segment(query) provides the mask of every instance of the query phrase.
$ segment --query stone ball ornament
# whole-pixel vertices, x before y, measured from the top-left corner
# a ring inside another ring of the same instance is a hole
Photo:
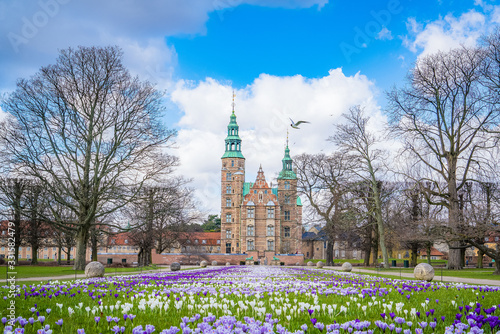
[[[432,281],[435,275],[435,272],[433,267],[427,263],[420,263],[415,267],[414,272],[414,277],[419,280]]]
[[[352,265],[348,262],[344,262],[341,267],[342,271],[347,272],[351,272],[352,270]]]

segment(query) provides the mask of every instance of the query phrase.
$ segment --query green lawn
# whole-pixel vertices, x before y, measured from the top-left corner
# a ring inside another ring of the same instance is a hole
[[[487,279],[500,280],[500,275],[493,275],[494,268],[467,268],[459,271],[455,270],[451,270],[438,268],[435,268],[435,279],[439,279],[442,273],[443,276],[456,277],[468,278],[475,279]],[[413,268],[390,268],[390,269],[367,267],[363,267],[363,269],[367,269],[377,273],[391,272],[396,273],[402,272],[403,273],[413,273]]]
[[[16,274],[16,278],[44,277],[55,277],[69,275],[75,275],[75,273],[71,266],[35,266],[23,265],[21,266],[16,266],[15,269]],[[110,274],[117,273],[124,273],[139,272],[149,270],[161,270],[161,267],[153,266],[148,267],[138,268],[105,268],[105,273]],[[0,281],[6,274],[6,267],[2,266],[0,269]],[[76,274],[84,274],[84,270],[78,270]]]
[[[352,264],[364,263],[364,259],[334,259],[334,263],[337,264],[343,264],[344,262],[348,262]],[[445,266],[447,262],[447,260],[432,260],[431,263],[434,266]],[[400,259],[390,258],[390,262],[392,265],[392,261],[395,260],[398,266],[403,266],[404,262],[402,261],[407,260],[409,261],[409,259]],[[326,259],[305,259],[304,262],[306,263],[310,261],[314,263],[321,261],[325,263],[326,263]],[[417,263],[427,263],[427,259],[417,259]],[[378,261],[379,264],[383,262],[381,258]]]

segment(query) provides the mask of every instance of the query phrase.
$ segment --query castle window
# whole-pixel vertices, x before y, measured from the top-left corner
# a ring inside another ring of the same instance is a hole
[[[232,219],[231,218],[231,214],[226,214],[226,223],[231,223]]]
[[[252,240],[248,240],[247,243],[247,251],[251,251],[254,250],[254,241]]]
[[[285,204],[290,204],[290,196],[289,195],[285,195],[285,199],[284,200]]]
[[[289,221],[290,219],[290,211],[284,211],[284,219],[285,221]]]
[[[226,175],[226,179],[227,181],[231,181],[231,173],[227,173]]]
[[[272,240],[268,240],[267,242],[267,246],[268,250],[274,250],[274,241]]]
[[[247,236],[254,236],[254,226],[252,225],[248,225],[247,228]]]
[[[267,236],[274,236],[274,226],[270,225],[268,225],[267,230]]]
[[[226,239],[231,239],[231,230],[227,229],[229,230],[226,230]]]
[[[228,198],[226,200],[226,207],[231,207],[231,200],[232,199]]]
[[[263,200],[263,196],[262,192],[260,192],[258,198],[259,198],[259,202],[262,202]]]
[[[284,227],[284,236],[285,238],[289,238],[290,236],[290,227]]]
[[[285,190],[289,190],[290,188],[290,182],[289,181],[285,181],[284,188]]]
[[[274,208],[267,208],[267,218],[274,218]]]
[[[231,161],[231,166],[234,167],[234,160]]]
[[[254,218],[254,212],[255,212],[253,207],[249,208],[247,210],[247,218]]]
[[[226,193],[229,194],[231,193],[231,185],[227,185],[226,188]]]

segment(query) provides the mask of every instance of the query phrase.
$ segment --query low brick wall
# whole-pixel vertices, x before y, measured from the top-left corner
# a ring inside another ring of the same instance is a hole
[[[152,259],[153,264],[165,265],[169,265],[174,262],[177,262],[183,265],[195,265],[205,260],[210,264],[216,260],[218,265],[224,265],[228,262],[232,265],[238,265],[248,257],[253,256],[254,261],[258,261],[258,257],[257,253],[253,254],[236,254],[214,253],[194,253],[190,254],[184,253],[168,253],[158,254],[153,251]],[[262,266],[267,258],[267,265],[271,265],[273,257],[275,256],[286,265],[304,265],[304,254],[276,255],[272,252],[265,252],[264,257],[260,257]],[[98,261],[106,265],[108,263],[108,259],[112,259],[112,264],[121,263],[124,258],[127,264],[131,264],[138,261],[137,254],[98,254]]]
[[[217,261],[218,265],[224,265],[228,262],[232,265],[239,265],[241,261],[245,261],[246,258],[252,256],[251,254],[236,254],[214,253],[186,254],[181,253],[177,254],[168,253],[160,254],[153,253],[153,264],[170,264],[174,262],[178,262],[183,265],[196,264],[204,260],[211,264],[212,261]],[[297,265],[295,264],[304,265],[304,259],[303,254],[294,254],[292,255],[275,255],[286,265]],[[274,254],[269,254],[265,253],[265,258],[267,258],[267,262],[270,266]],[[264,258],[261,258],[261,265],[264,265]],[[254,256],[254,261],[258,261],[258,257]]]

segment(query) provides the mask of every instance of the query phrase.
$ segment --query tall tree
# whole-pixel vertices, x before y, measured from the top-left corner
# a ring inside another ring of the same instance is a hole
[[[336,153],[329,156],[322,154],[315,155],[303,154],[295,158],[295,165],[297,169],[298,179],[297,191],[306,196],[311,208],[312,216],[325,223],[325,228],[328,238],[326,259],[327,265],[333,265],[333,249],[335,241],[337,235],[341,233],[347,220],[349,208],[347,199],[350,173],[351,167],[350,162],[352,161],[340,153]]]
[[[3,145],[4,158],[24,174],[36,179],[49,191],[55,201],[72,210],[77,220],[69,223],[57,218],[58,223],[76,228],[77,250],[74,269],[84,269],[90,228],[104,217],[132,200],[146,182],[171,170],[178,160],[161,152],[171,141],[174,132],[165,130],[161,125],[161,95],[149,82],[142,82],[136,77],[132,77],[122,64],[122,51],[116,47],[79,47],[62,50],[55,64],[43,67],[31,79],[22,79],[17,82],[17,89],[3,101],[2,109],[10,115],[0,126],[0,139]]]
[[[14,259],[9,258],[17,264],[19,256],[19,248],[22,243],[22,226],[21,226],[24,208],[26,204],[26,194],[29,181],[21,178],[2,178],[0,181],[0,202],[7,212],[3,213],[9,218],[8,233],[11,238],[14,238]]]
[[[392,133],[404,141],[404,151],[416,159],[423,169],[427,171],[427,175],[415,179],[425,186],[424,190],[430,203],[444,207],[448,210],[448,226],[450,233],[449,244],[450,248],[448,265],[450,269],[462,269],[461,252],[463,239],[461,235],[462,226],[460,216],[459,194],[474,170],[481,165],[483,152],[497,145],[497,138],[491,135],[500,126],[500,116],[496,101],[498,97],[493,98],[488,89],[483,83],[483,70],[485,62],[485,53],[483,49],[462,47],[448,52],[441,52],[420,58],[408,75],[407,86],[400,88],[396,88],[388,94]]]
[[[383,160],[385,157],[383,151],[377,147],[383,141],[374,132],[370,131],[368,126],[370,118],[365,116],[363,109],[359,106],[351,107],[349,112],[343,115],[346,121],[345,123],[337,125],[336,134],[329,138],[333,142],[347,155],[356,163],[353,170],[360,179],[369,186],[370,191],[368,192],[369,200],[372,205],[370,212],[378,228],[379,240],[379,244],[382,254],[385,268],[389,268],[389,259],[385,239],[385,230],[382,212],[382,201],[380,176]]]

